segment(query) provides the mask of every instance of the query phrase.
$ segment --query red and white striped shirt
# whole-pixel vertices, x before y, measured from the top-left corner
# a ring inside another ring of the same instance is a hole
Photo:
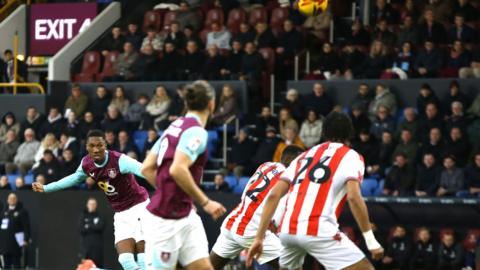
[[[282,172],[285,170],[285,166],[280,163],[270,162],[266,162],[259,167],[250,179],[242,195],[242,199],[238,206],[226,217],[221,227],[230,231],[244,237],[255,237],[260,222],[263,209],[267,197],[270,191],[278,181]]]
[[[346,199],[346,182],[352,180],[363,181],[364,165],[363,157],[344,144],[327,142],[313,147],[296,158],[284,172],[281,176],[282,180],[287,180],[291,183],[284,216],[280,225],[280,232],[293,235],[325,236],[329,237],[335,235],[338,231],[338,224],[337,220],[341,212]]]

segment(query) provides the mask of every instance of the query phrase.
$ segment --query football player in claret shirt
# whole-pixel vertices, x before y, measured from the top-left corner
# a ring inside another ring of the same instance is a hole
[[[353,134],[353,127],[350,119],[344,113],[332,112],[325,118],[323,133],[324,143],[317,145],[298,156],[282,174],[266,201],[257,233],[247,255],[247,266],[251,266],[253,258],[259,258],[265,246],[265,239],[266,231],[280,199],[288,192],[288,198],[283,218],[279,227],[279,237],[284,247],[280,256],[279,263],[281,268],[290,269],[301,269],[307,252],[327,269],[370,270],[374,269],[363,253],[346,235],[340,232],[337,220],[342,210],[344,203],[348,200],[350,208],[364,236],[368,250],[372,253],[373,259],[378,260],[383,256],[383,249],[375,238],[371,226],[366,205],[361,195],[360,186],[365,171],[363,158],[356,152],[346,145]]]
[[[214,110],[215,104],[215,91],[206,81],[197,81],[186,86],[185,101],[188,113],[174,121],[165,131],[162,136],[155,144],[142,165],[142,173],[146,176],[148,181],[156,190],[147,208],[143,221],[146,238],[146,255],[147,269],[167,270],[176,268],[177,262],[188,270],[200,269],[204,270],[213,269],[209,260],[208,241],[201,219],[193,207],[193,202],[197,202],[201,208],[216,220],[226,212],[225,208],[219,203],[209,199],[199,187],[207,157],[207,133],[204,128],[208,118]]]
[[[86,144],[88,155],[83,158],[76,172],[58,181],[47,185],[43,185],[37,182],[32,184],[33,190],[37,192],[42,192],[49,193],[68,188],[83,183],[89,177],[94,180],[98,187],[103,190],[114,212],[114,223],[115,245],[119,255],[118,260],[124,270],[145,270],[144,249],[145,244],[140,220],[145,208],[149,201],[146,189],[139,185],[136,180],[134,175],[144,178],[141,172],[141,163],[131,158],[124,154],[118,152],[107,150],[107,145],[103,131],[98,130],[93,130],[88,133]],[[135,261],[135,253],[137,257]]]
[[[291,145],[286,147],[282,153],[281,159],[281,163],[273,162],[267,162],[260,165],[249,181],[242,195],[241,203],[230,213],[224,221],[221,228],[221,232],[210,254],[210,258],[215,270],[221,270],[230,260],[238,256],[242,250],[249,248],[256,234],[262,213],[266,198],[273,187],[279,179],[281,174],[290,163],[293,160],[304,150],[296,145]],[[281,252],[282,246],[277,236],[273,233],[268,231],[265,236],[263,253],[258,259],[259,264],[267,263],[274,268],[278,270],[278,258]],[[274,222],[278,226],[278,221],[283,214],[284,208],[280,206],[276,211]]]

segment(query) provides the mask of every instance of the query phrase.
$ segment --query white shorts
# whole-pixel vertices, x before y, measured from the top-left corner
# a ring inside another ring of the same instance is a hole
[[[142,221],[144,232],[146,237],[145,252],[146,256],[145,259],[148,270],[167,269],[174,269],[178,261],[182,266],[186,266],[197,260],[205,258],[209,258],[208,245],[207,237],[201,219],[193,209],[188,216],[178,220],[170,219],[164,219],[154,215],[147,210]]]
[[[254,240],[254,237],[243,237],[231,232],[231,231],[222,228],[221,232],[215,244],[212,249],[213,252],[223,258],[229,259],[233,259],[237,257],[244,249],[249,249]],[[271,261],[280,257],[282,246],[280,240],[276,235],[269,231],[268,230],[264,240],[263,252],[260,257],[257,261],[260,265]]]
[[[147,200],[121,212],[114,213],[114,228],[115,244],[123,240],[133,238],[137,242],[143,241],[144,239],[141,222],[141,218],[143,217],[144,213],[149,202],[149,198]]]
[[[298,269],[303,265],[305,256],[308,253],[320,263],[328,270],[337,270],[346,268],[360,261],[366,257],[361,250],[344,234],[340,232],[337,239],[333,239],[333,237],[316,237],[301,235],[280,234],[280,239],[284,247],[279,262],[281,267],[289,269]]]

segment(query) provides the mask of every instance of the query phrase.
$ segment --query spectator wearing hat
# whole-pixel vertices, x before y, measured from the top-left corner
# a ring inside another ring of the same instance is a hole
[[[436,158],[433,153],[425,153],[422,157],[422,164],[417,165],[417,175],[415,187],[415,196],[435,196],[436,192],[438,189],[438,185],[440,180],[441,168],[437,163]]]
[[[256,144],[249,136],[247,129],[243,128],[239,132],[238,136],[232,144],[232,148],[229,167],[232,168],[234,175],[238,178],[248,174],[250,173],[245,171],[250,167],[250,161],[256,150]]]
[[[410,165],[406,155],[400,152],[395,155],[394,160],[394,165],[387,175],[385,180],[385,184],[383,194],[387,196],[411,196],[414,194],[415,182],[415,171],[414,167]]]
[[[464,171],[456,166],[456,159],[453,155],[449,155],[444,158],[443,162],[444,168],[441,173],[440,177],[439,188],[436,195],[439,197],[446,196],[454,196],[465,188],[465,178]]]
[[[412,255],[410,261],[410,269],[434,269],[437,260],[438,252],[437,247],[433,241],[431,235],[430,230],[425,227],[423,227],[418,230],[417,235],[417,239],[413,246],[412,251]]]
[[[290,127],[286,127],[284,131],[284,134],[283,139],[278,145],[273,156],[273,157],[272,161],[276,162],[280,162],[283,151],[286,147],[290,145],[294,145],[302,148],[306,148],[298,135],[298,129],[295,129]]]
[[[264,134],[256,150],[255,154],[252,158],[252,166],[250,171],[253,171],[259,166],[263,163],[271,160],[274,154],[277,147],[281,140],[278,137],[276,128],[273,126],[267,126],[265,129]]]
[[[8,131],[10,130],[14,131],[15,135],[18,135],[20,130],[20,125],[16,120],[15,116],[12,112],[8,112],[3,116],[2,121],[0,125],[0,142],[1,142],[5,141],[7,134]]]
[[[323,123],[323,119],[318,117],[317,113],[313,110],[308,110],[306,120],[302,124],[300,130],[299,136],[301,140],[304,144],[307,149],[308,149],[320,143],[322,132]]]

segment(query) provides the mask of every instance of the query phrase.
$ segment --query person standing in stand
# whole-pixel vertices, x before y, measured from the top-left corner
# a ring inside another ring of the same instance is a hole
[[[98,213],[97,208],[98,204],[95,198],[92,197],[87,200],[86,208],[83,210],[80,221],[81,247],[80,253],[81,259],[90,259],[94,262],[97,267],[103,267],[104,255],[103,237],[103,233],[105,228],[105,223],[103,217]]]

